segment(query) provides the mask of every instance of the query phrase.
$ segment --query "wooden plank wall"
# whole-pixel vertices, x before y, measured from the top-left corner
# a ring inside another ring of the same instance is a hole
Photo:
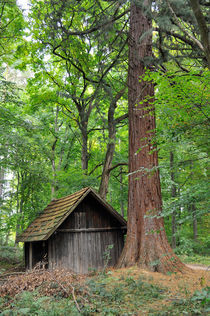
[[[55,235],[50,239],[49,248],[49,256],[50,268],[66,268],[71,270],[77,273],[87,273],[91,269],[102,269],[105,263],[104,258],[105,251],[108,245],[114,245],[110,252],[111,259],[108,265],[113,267],[117,262],[122,250],[123,246],[123,235],[121,231],[104,231],[102,232],[92,232],[68,233],[64,233],[60,232]]]
[[[117,219],[112,216],[106,209],[103,205],[102,205],[96,200],[90,196],[87,196],[80,204],[75,210],[66,220],[59,228],[81,228],[114,227],[119,227],[121,226]]]
[[[122,251],[124,243],[124,235],[119,222],[97,201],[90,196],[87,196],[82,202],[50,238],[48,245],[49,268],[66,268],[78,273],[86,273],[91,269],[102,269],[104,266],[104,255],[108,245],[114,245],[110,252],[111,258],[108,265],[113,266],[115,265]],[[87,229],[89,228],[108,228],[107,230],[101,231],[93,231],[69,232],[68,229]],[[108,230],[110,228],[115,228],[112,230]]]

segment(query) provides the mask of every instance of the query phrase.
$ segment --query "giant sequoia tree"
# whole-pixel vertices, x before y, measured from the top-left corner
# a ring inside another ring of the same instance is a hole
[[[168,242],[164,228],[163,218],[161,215],[162,207],[160,181],[158,167],[158,156],[154,141],[155,121],[155,115],[152,103],[154,95],[154,87],[152,83],[142,80],[139,83],[139,78],[143,76],[145,72],[145,65],[152,60],[152,39],[150,11],[149,9],[150,1],[146,0],[143,5],[138,5],[133,0],[131,4],[130,21],[129,46],[128,92],[129,112],[129,187],[128,210],[128,227],[127,238],[125,246],[119,262],[119,266],[129,266],[135,264],[152,269],[154,271],[164,272],[176,270],[183,270],[185,267],[174,254]]]

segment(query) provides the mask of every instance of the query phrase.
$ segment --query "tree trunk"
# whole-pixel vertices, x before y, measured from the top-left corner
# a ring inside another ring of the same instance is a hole
[[[83,170],[85,175],[87,175],[88,169],[88,162],[89,158],[88,149],[88,136],[87,127],[87,123],[86,119],[84,122],[83,116],[80,117],[82,117],[81,121],[81,125],[80,129],[82,134],[82,145],[81,158],[82,170]]]
[[[24,175],[24,171],[22,175],[21,172],[18,172],[17,175],[17,193],[16,191],[17,197],[16,212],[18,216],[17,217],[16,228],[16,232],[15,245],[17,244],[16,239],[19,232],[20,234],[21,228],[21,223],[23,219],[24,215],[23,217],[23,192],[22,187],[24,180],[23,182]]]
[[[163,216],[161,218],[161,207],[162,209],[160,182],[159,176],[157,151],[153,143],[155,124],[154,110],[151,106],[151,102],[154,95],[154,88],[151,82],[139,81],[139,77],[145,74],[145,62],[152,58],[152,22],[149,18],[145,16],[143,8],[138,7],[136,3],[132,0],[130,18],[129,52],[128,87],[129,119],[129,185],[128,208],[128,214],[127,237],[124,249],[118,263],[118,267],[122,267],[136,265],[155,271],[163,272],[183,270],[185,266],[174,254],[168,242],[164,228]],[[149,9],[150,1],[144,1],[144,5],[147,11]],[[149,95],[150,101],[144,101]]]
[[[193,235],[194,241],[197,241],[197,221],[196,212],[196,208],[194,203],[192,203],[191,207],[193,219]]]
[[[120,193],[121,195],[120,200],[121,214],[124,218],[124,210],[123,195],[123,189],[124,191],[123,186],[123,181],[122,174],[123,170],[121,166],[120,169]]]
[[[0,167],[0,201],[2,199],[3,201],[3,191],[4,185],[5,175],[4,168]]]
[[[175,178],[174,173],[174,155],[172,151],[170,153],[170,171],[172,184],[171,187],[171,198],[176,197],[176,187],[174,183]],[[174,210],[172,214],[172,244],[171,242],[172,248],[176,248],[176,211]]]
[[[116,102],[111,102],[109,109],[108,116],[108,127],[109,137],[105,159],[103,166],[103,170],[100,184],[99,193],[105,200],[108,192],[108,187],[110,175],[110,167],[111,169],[115,148],[115,142],[116,128],[114,119],[114,115],[116,107]]]
[[[54,113],[54,108],[53,111],[55,116],[54,119],[54,131],[53,136],[54,138],[51,150],[51,160],[52,176],[53,178],[51,186],[51,199],[52,201],[55,197],[56,199],[56,188],[57,176],[56,159],[56,148],[58,140],[58,130],[59,132],[58,122],[59,108],[57,105]]]
[[[113,138],[114,139],[109,139],[109,144],[108,142],[107,148],[105,160],[103,167],[103,170],[100,184],[99,193],[100,194],[102,198],[106,199],[106,196],[108,192],[108,188],[110,176],[110,170],[112,163],[112,161],[115,149],[115,139]]]
[[[103,170],[101,180],[99,191],[99,194],[105,199],[108,192],[108,188],[110,176],[110,169],[112,165],[112,162],[115,150],[116,126],[116,122],[114,116],[117,105],[118,100],[122,97],[125,91],[125,86],[124,88],[120,90],[112,100],[109,107],[108,116],[108,126],[109,140],[107,145],[107,149],[105,159],[103,166]]]
[[[56,177],[57,177],[56,173],[55,158],[56,157],[52,158],[51,162],[52,172],[52,176],[53,178],[51,186],[51,199],[52,201],[55,197],[56,187]],[[51,153],[54,155],[54,152]]]

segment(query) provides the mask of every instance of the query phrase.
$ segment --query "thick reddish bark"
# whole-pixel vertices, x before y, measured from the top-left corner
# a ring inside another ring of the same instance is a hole
[[[174,254],[168,242],[164,228],[163,218],[161,216],[162,205],[159,172],[157,168],[158,164],[158,157],[153,142],[155,126],[155,121],[154,110],[151,106],[151,102],[146,101],[142,102],[147,96],[154,97],[154,88],[152,83],[143,81],[139,82],[139,77],[145,73],[145,61],[152,57],[152,44],[151,21],[145,15],[142,9],[133,2],[131,5],[130,30],[129,39],[129,59],[128,82],[129,122],[129,186],[127,240],[117,267],[136,265],[155,271],[164,272],[182,270],[186,267]],[[145,1],[144,3],[148,11],[150,1]]]

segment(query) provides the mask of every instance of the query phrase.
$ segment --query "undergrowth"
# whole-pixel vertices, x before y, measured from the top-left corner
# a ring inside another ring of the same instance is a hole
[[[14,264],[21,263],[23,259],[23,251],[22,249],[18,247],[4,246],[0,246],[0,260],[6,262],[11,263],[9,264]]]
[[[199,292],[198,291],[191,297],[174,299],[169,294],[168,289],[163,287],[152,284],[152,277],[149,279],[142,274],[138,275],[136,278],[129,274],[121,274],[116,276],[112,271],[97,274],[89,276],[76,275],[64,270],[57,270],[51,271],[38,269],[31,272],[16,276],[12,276],[0,287],[0,316],[17,316],[22,315],[35,316],[53,316],[68,315],[75,316],[79,315],[86,316],[98,315],[105,316],[114,316],[161,315],[165,316],[186,315],[191,316],[208,314],[209,292],[209,288],[206,288]]]
[[[172,305],[167,306],[157,312],[158,311],[151,310],[148,315],[155,316],[175,316],[182,315],[191,316],[195,316],[199,315],[206,316],[210,314],[210,287],[205,287],[207,288],[202,289],[202,291],[196,291],[192,297],[191,298],[175,300]]]
[[[179,255],[180,258],[182,262],[190,264],[192,263],[193,264],[199,264],[203,265],[210,266],[210,256],[202,256],[197,254],[193,254],[191,255]]]
[[[19,270],[23,269],[24,265],[23,260],[23,253],[22,249],[18,247],[4,246],[0,246],[0,275],[11,270]]]
[[[110,274],[100,273],[94,276],[86,278],[72,274],[63,270],[58,270],[51,272],[44,270],[38,270],[19,276],[15,276],[9,277],[8,281],[1,288],[0,293],[1,299],[0,304],[1,316],[6,315],[53,315],[93,315],[97,314],[102,315],[134,315],[140,309],[144,309],[147,302],[162,299],[165,289],[159,287],[155,285],[146,282],[140,277],[136,280],[130,276],[115,278]]]

